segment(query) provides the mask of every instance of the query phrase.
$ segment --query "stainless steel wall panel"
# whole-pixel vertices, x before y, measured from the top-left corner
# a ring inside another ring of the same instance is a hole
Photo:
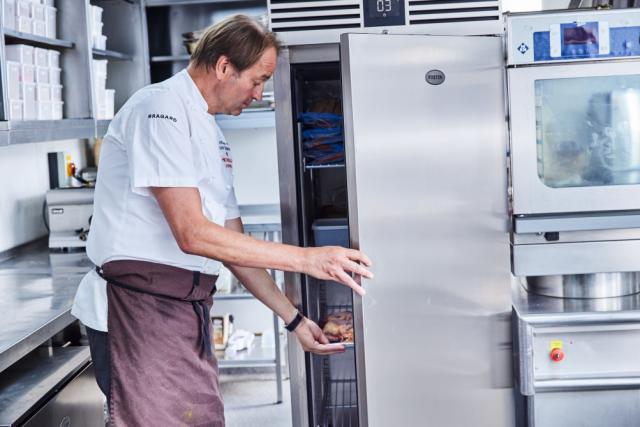
[[[356,350],[363,360],[357,360],[359,381],[366,375],[366,399],[367,425],[375,427],[392,425],[475,426],[497,427],[514,425],[511,377],[509,256],[506,196],[506,141],[501,39],[494,37],[351,35],[342,36],[345,130],[349,191],[349,207],[352,247],[362,248],[373,259],[376,280],[364,283],[368,293],[361,301],[362,317],[356,312]],[[431,69],[443,72],[446,80],[440,85],[426,84],[426,75]]]

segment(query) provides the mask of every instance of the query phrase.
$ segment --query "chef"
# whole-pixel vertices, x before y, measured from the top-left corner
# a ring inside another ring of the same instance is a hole
[[[274,73],[279,46],[276,36],[245,16],[233,16],[207,29],[195,48],[188,67],[167,80],[138,90],[126,103],[112,121],[102,145],[93,216],[86,253],[97,267],[85,276],[78,289],[72,312],[86,326],[98,384],[108,398],[112,426],[166,426],[175,425],[224,426],[223,404],[218,385],[216,360],[212,353],[210,314],[217,275],[222,264],[226,265],[248,290],[281,317],[305,350],[320,354],[344,352],[343,344],[331,344],[316,323],[302,316],[280,291],[265,268],[304,273],[320,279],[340,282],[362,295],[365,291],[352,279],[350,272],[371,279],[369,258],[360,251],[337,247],[302,248],[256,240],[244,234],[233,186],[233,161],[230,148],[216,123],[215,113],[237,115],[255,99],[260,101],[265,82]]]

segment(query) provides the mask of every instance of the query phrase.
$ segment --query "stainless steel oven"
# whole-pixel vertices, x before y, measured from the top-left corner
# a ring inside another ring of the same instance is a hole
[[[535,15],[513,16],[508,22],[508,84],[510,96],[511,149],[513,172],[513,208],[516,215],[626,210],[640,209],[640,63],[638,59],[640,52],[640,12],[623,9],[603,12],[594,11],[547,14],[544,20]]]
[[[591,426],[632,427],[640,420],[640,371],[636,356],[639,347],[640,311],[640,13],[638,9],[519,14],[507,15],[508,80],[513,224],[511,237],[513,282],[513,337],[519,426],[542,427],[561,425],[568,427]]]

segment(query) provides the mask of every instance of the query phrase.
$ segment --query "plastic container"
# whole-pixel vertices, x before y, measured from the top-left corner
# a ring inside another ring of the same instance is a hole
[[[102,24],[102,22],[103,8],[93,5],[91,6],[92,16],[92,28],[95,28],[96,24]],[[102,30],[100,27],[100,31],[98,34],[102,34]]]
[[[17,30],[20,32],[26,33],[30,34],[32,30],[32,22],[31,18],[23,16],[19,16],[18,19],[17,24]]]
[[[60,52],[53,50],[48,50],[48,66],[54,68],[59,68],[60,66]]]
[[[93,38],[93,48],[102,50],[106,50],[106,46],[107,36],[103,35],[94,35]]]
[[[17,13],[16,6],[16,0],[4,0],[3,19],[3,26],[8,29],[16,29],[16,17]]]
[[[57,8],[49,6],[45,6],[46,10],[45,11],[46,37],[54,39],[57,37]]]
[[[59,68],[49,68],[49,72],[50,76],[49,83],[53,85],[60,85],[61,83],[61,69]]]
[[[48,67],[37,67],[36,70],[36,83],[41,84],[49,84],[50,82],[50,68]]]
[[[115,103],[115,89],[106,89],[104,92],[104,101],[103,99],[104,105],[105,119],[111,119],[114,117]]]
[[[22,83],[22,99],[24,103],[23,106],[23,120],[36,120],[38,116],[36,101],[36,85],[33,83]]]
[[[39,67],[48,67],[49,65],[48,49],[39,48],[34,48],[34,64]]]
[[[39,103],[44,101],[48,102],[52,101],[51,92],[51,85],[42,83],[38,83],[36,87],[36,99]]]
[[[17,62],[11,61],[6,61],[7,73],[8,91],[8,95],[10,100],[20,100],[22,96],[21,91],[20,81],[21,77],[21,64]]]
[[[93,68],[94,74],[98,75],[102,75],[106,76],[107,74],[107,68],[108,60],[104,59],[100,60],[93,59]]]
[[[18,17],[25,17],[30,18],[31,4],[28,0],[17,0],[15,4],[15,15]]]
[[[45,12],[46,6],[40,3],[31,3],[30,7],[31,11],[31,13],[30,17],[35,20],[44,21],[45,21]]]
[[[62,92],[63,86],[61,85],[50,85],[51,91],[51,101],[54,102],[61,102],[62,100]]]
[[[23,101],[21,100],[17,100],[11,99],[9,102],[9,120],[23,120]]]
[[[348,222],[346,218],[331,218],[329,219],[318,219],[313,222],[312,227],[316,246],[336,246],[349,247]]]
[[[92,22],[91,25],[91,36],[95,39],[96,36],[102,35],[103,29],[103,23],[101,22]]]
[[[5,51],[6,59],[10,61],[14,61],[23,64],[34,64],[34,47],[29,45],[21,44],[14,45],[9,45],[5,46]]]
[[[52,103],[49,101],[43,102],[38,100],[37,105],[37,119],[40,120],[51,120],[52,118]]]
[[[44,20],[32,20],[32,34],[43,37],[46,37],[46,24]]]
[[[28,64],[22,64],[21,67],[20,80],[24,83],[35,83],[36,79],[36,68],[34,65]]]
[[[51,119],[54,120],[59,120],[63,119],[63,102],[57,102],[53,101],[51,104],[52,108],[51,115]]]

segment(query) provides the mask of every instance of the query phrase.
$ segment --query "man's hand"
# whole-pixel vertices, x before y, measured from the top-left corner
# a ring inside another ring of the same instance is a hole
[[[331,344],[318,325],[305,317],[295,329],[294,332],[296,335],[304,350],[318,354],[324,355],[328,355],[337,353],[341,353],[345,351],[344,345],[339,343]]]
[[[332,280],[343,284],[351,288],[357,293],[362,296],[365,292],[363,288],[355,282],[348,272],[354,273],[361,276],[369,279],[373,279],[373,275],[366,267],[371,267],[371,262],[367,256],[362,252],[357,250],[334,246],[328,246],[324,247],[305,248],[306,262],[305,273],[322,280]]]

